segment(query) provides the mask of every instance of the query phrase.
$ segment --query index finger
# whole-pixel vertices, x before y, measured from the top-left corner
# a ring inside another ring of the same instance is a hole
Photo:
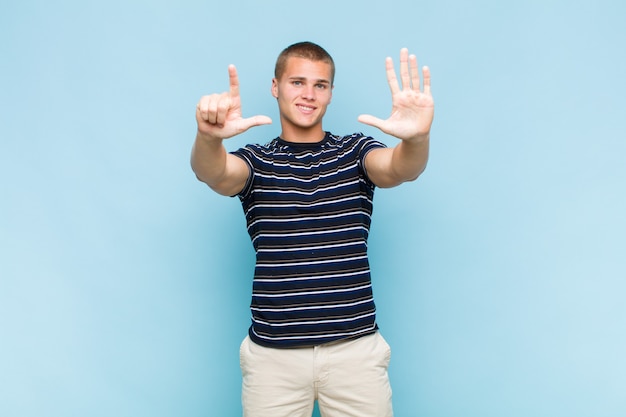
[[[239,96],[239,82],[236,67],[232,64],[228,66],[229,77],[230,89],[230,93],[231,97],[234,97]]]
[[[395,71],[392,58],[387,57],[385,62],[386,66],[386,72],[389,86],[392,94],[394,94],[400,91],[399,83],[398,82]]]

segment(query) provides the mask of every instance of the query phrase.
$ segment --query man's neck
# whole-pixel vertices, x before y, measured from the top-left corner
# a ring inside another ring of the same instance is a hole
[[[321,125],[314,128],[304,129],[291,126],[288,128],[283,127],[280,137],[284,140],[288,142],[297,143],[315,143],[320,142],[325,138],[326,134]]]

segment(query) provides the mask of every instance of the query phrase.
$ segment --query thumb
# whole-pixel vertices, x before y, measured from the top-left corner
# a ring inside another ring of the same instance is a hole
[[[381,119],[371,115],[365,114],[358,116],[358,121],[364,124],[366,124],[377,128],[381,130],[383,130],[382,128],[385,122],[385,121]]]
[[[240,128],[244,131],[256,126],[271,124],[272,120],[268,116],[258,115],[257,116],[253,116],[245,119],[241,119],[240,124]]]

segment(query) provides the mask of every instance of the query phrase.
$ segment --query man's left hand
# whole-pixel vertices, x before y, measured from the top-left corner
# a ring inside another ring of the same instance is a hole
[[[392,110],[389,119],[383,120],[371,115],[359,115],[358,122],[373,126],[390,135],[406,141],[416,141],[428,139],[434,115],[434,102],[431,92],[430,70],[427,66],[423,67],[423,91],[422,91],[416,56],[408,54],[408,49],[403,48],[400,53],[400,69],[401,87],[397,78],[392,59],[388,57],[386,61],[386,73],[392,96]]]

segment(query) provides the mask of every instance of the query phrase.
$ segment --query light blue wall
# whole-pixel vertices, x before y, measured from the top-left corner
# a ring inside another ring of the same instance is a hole
[[[313,3],[285,1],[11,1],[0,3],[0,413],[3,417],[82,417],[239,416],[238,346],[247,329],[253,255],[237,200],[216,196],[194,178],[187,161],[195,132],[194,107],[200,95],[227,89],[227,64],[239,66],[244,115],[268,114],[276,124],[257,128],[227,144],[231,150],[250,141],[265,141],[278,133],[276,105],[269,92],[274,60],[281,48],[300,39],[316,41],[332,52],[338,65],[335,91],[325,127],[339,134],[362,129],[393,145],[394,141],[355,121],[360,112],[386,116],[391,105],[384,73],[384,58],[407,45],[432,71],[436,110],[430,165],[420,181],[377,193],[370,248],[381,329],[393,348],[391,372],[397,416],[529,417],[605,417],[626,415],[626,304],[626,163],[626,67],[623,1],[355,1],[319,0]]]

